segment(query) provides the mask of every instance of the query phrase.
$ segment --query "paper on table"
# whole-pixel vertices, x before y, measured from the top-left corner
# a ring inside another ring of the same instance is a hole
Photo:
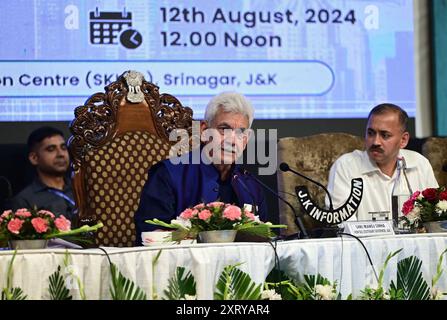
[[[78,249],[82,249],[82,247],[74,243],[64,240],[60,238],[51,238],[53,239],[49,239],[47,247],[50,248],[61,248]]]

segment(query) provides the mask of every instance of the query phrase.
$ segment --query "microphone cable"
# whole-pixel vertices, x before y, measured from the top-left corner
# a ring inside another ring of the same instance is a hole
[[[275,262],[274,265],[274,269],[271,271],[275,271],[275,269],[277,273],[276,277],[276,281],[279,285],[279,289],[281,297],[283,297],[283,287],[280,282],[281,282],[281,273],[280,260],[277,251],[277,247],[278,239],[276,239],[272,241],[268,241],[268,242],[271,246],[274,252],[274,258]]]
[[[296,194],[286,191],[280,190],[278,190],[278,193],[281,193],[293,196],[295,199],[296,195]]]
[[[96,249],[98,249],[104,252],[109,263],[109,266],[113,265],[112,264],[110,257],[108,253],[103,247],[97,246]]]
[[[366,254],[375,277],[378,283],[379,279],[376,271],[369,253],[366,247],[362,241],[357,237],[353,235],[347,233],[339,232],[341,231],[337,232],[337,235],[344,235],[349,236],[357,240],[362,246]],[[341,290],[341,284],[343,276],[343,252],[344,250],[343,237],[340,237],[342,243],[341,250],[341,258],[342,256],[341,263],[340,279],[340,283],[339,294]],[[278,190],[278,193],[282,193],[294,196],[295,198],[295,195],[291,193],[286,191]],[[405,171],[405,170],[403,170],[405,178],[406,178]],[[405,168],[406,169],[405,162],[403,168]],[[407,184],[410,189],[411,191],[411,187]]]
[[[341,254],[340,271],[340,283],[338,292],[337,297],[340,296],[341,296],[341,290],[343,278],[343,264],[344,246],[344,242],[343,237],[340,237],[341,241]]]
[[[371,267],[373,271],[377,282],[379,282],[379,278],[376,271],[369,253],[366,247],[362,241],[358,237],[351,234],[342,232],[338,232],[338,235],[344,235],[349,236],[357,240],[362,246],[366,254],[369,261]]]

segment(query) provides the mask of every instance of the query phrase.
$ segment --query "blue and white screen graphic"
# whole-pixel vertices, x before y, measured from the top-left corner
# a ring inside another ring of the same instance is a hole
[[[211,97],[223,91],[238,91],[248,96],[254,105],[256,119],[355,118],[364,118],[375,104],[383,102],[395,103],[406,109],[410,116],[414,116],[416,107],[415,86],[413,0],[310,0],[280,1],[263,0],[243,1],[191,1],[127,0],[116,1],[46,0],[0,1],[0,121],[71,121],[74,117],[74,109],[83,104],[90,95],[100,92],[126,70],[136,70],[142,72],[147,80],[158,84],[161,93],[169,93],[194,110],[194,119],[201,119],[207,103]]]

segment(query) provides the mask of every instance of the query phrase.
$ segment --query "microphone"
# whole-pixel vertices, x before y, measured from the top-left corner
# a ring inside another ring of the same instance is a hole
[[[253,195],[249,189],[239,176],[236,174],[233,175],[233,180],[238,181],[239,183],[247,194],[250,196],[252,207],[253,214],[257,215],[256,204],[255,199]]]
[[[6,186],[6,198],[4,199],[11,199],[13,196],[12,185],[8,178],[4,176],[0,176],[0,181],[4,181]]]
[[[11,209],[11,200],[13,197],[13,192],[11,182],[4,176],[0,176],[0,212],[1,212],[6,209]]]
[[[295,216],[295,221],[300,230],[302,234],[302,238],[306,239],[310,238],[303,223],[301,218],[292,205],[286,200],[282,197],[276,192],[245,169],[244,168],[243,174],[248,175],[252,178],[258,183],[273,194],[279,199],[285,203],[291,209]]]
[[[284,162],[282,162],[279,167],[281,171],[285,172],[289,171],[313,183],[317,185],[323,189],[326,193],[328,197],[329,201],[329,210],[333,210],[333,205],[332,198],[329,192],[325,186],[318,182],[294,170],[290,168],[288,164]]]
[[[413,192],[408,178],[406,173],[407,167],[405,159],[402,155],[401,157],[398,157],[398,165],[399,167],[399,163],[406,182],[407,187],[411,195]]]

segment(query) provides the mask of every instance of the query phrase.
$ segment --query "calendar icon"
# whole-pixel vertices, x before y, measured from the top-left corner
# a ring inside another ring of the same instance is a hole
[[[90,43],[93,44],[105,45],[106,44],[114,45],[119,44],[119,36],[122,31],[128,29],[132,27],[132,13],[124,11],[122,12],[100,12],[97,7],[94,12],[90,12]]]

